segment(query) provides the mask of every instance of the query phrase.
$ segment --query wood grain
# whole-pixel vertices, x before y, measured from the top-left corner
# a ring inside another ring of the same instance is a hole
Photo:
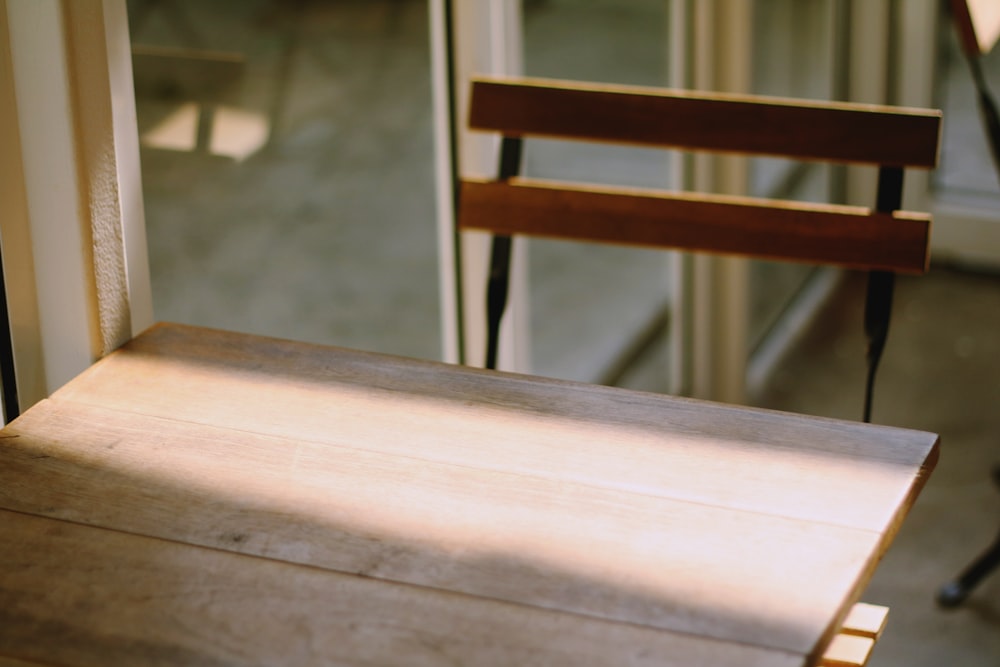
[[[856,597],[857,572],[866,572],[879,540],[877,533],[547,479],[429,462],[409,457],[274,438],[52,402],[27,412],[0,470],[0,506],[20,511],[383,579],[807,654],[831,622],[829,614],[843,599]],[[780,604],[767,604],[780,591]]]
[[[514,374],[497,373],[450,365],[177,325],[157,326],[100,362],[55,394],[55,399],[306,442],[318,442],[462,466],[551,479],[882,532],[892,525],[904,501],[916,494],[937,458],[937,436],[917,431],[796,415]]]
[[[698,150],[733,152],[838,162],[850,162],[931,168],[937,163],[941,122],[941,111],[855,104],[784,99],[536,79],[500,78],[472,80],[469,128],[517,136],[540,136],[564,139],[596,140]]]
[[[268,560],[0,511],[0,653],[46,663],[101,667],[110,664],[145,665],[443,665],[667,665],[720,664],[787,667],[803,664],[800,656],[549,611],[340,574]]]
[[[680,656],[690,664],[813,664],[841,626],[937,459],[937,436],[907,430],[797,416],[174,325],[158,325],[103,360],[3,430],[0,464],[0,609],[13,609],[11,638],[0,635],[0,654],[41,660],[27,649],[46,619],[66,625],[83,665],[111,642],[100,615],[81,615],[61,597],[85,590],[124,610],[109,620],[139,634],[121,636],[121,651],[208,651],[204,664],[240,664],[239,641],[205,650],[176,629],[182,622],[226,638],[256,626],[265,610],[308,609],[339,627],[388,622],[396,651],[409,641],[468,657],[478,642],[488,664],[503,662],[497,638],[516,630],[504,609],[539,618],[508,664],[530,664],[548,633],[555,664],[572,662],[568,651],[576,636],[637,631],[636,643],[602,649],[595,664]],[[381,587],[353,621],[340,607],[368,594]],[[208,599],[178,584],[187,576],[205,583]],[[488,628],[464,634],[461,609]],[[268,601],[243,615],[249,589]],[[32,569],[34,553],[53,549]],[[308,621],[304,633],[329,632]],[[439,639],[451,623],[459,637]],[[432,662],[418,650],[410,664]],[[60,582],[43,596],[43,581]],[[320,641],[315,650],[340,655]],[[134,626],[123,619],[135,607]],[[265,632],[258,640],[281,643]],[[634,648],[625,661],[617,651]]]
[[[519,234],[725,254],[863,269],[921,273],[927,270],[930,215],[902,212],[883,214],[865,208],[686,193],[668,193],[517,178],[505,181],[462,180],[459,225],[465,229],[478,229],[506,235]]]
[[[0,655],[0,667],[58,667],[50,663],[45,663],[32,661],[28,661],[4,656]]]

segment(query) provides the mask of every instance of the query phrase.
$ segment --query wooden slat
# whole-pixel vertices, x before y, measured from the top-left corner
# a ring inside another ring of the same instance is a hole
[[[501,234],[521,234],[720,253],[848,267],[917,273],[927,270],[930,215],[904,212],[883,215],[865,208],[683,193],[667,193],[522,179],[506,181],[462,181],[460,227],[467,229],[485,229]]]
[[[0,653],[38,659],[24,648],[68,617],[70,648],[83,642],[82,656],[107,652],[104,616],[80,614],[72,591],[113,590],[110,600],[94,599],[92,609],[121,608],[113,623],[132,617],[140,637],[124,636],[127,647],[161,646],[161,626],[170,632],[190,617],[181,646],[171,634],[169,650],[188,651],[192,627],[216,642],[234,627],[253,628],[255,619],[238,616],[248,590],[270,602],[249,613],[276,613],[273,600],[293,600],[295,610],[352,626],[336,608],[314,606],[300,590],[347,605],[366,595],[372,601],[357,614],[391,625],[422,646],[442,646],[440,626],[469,645],[452,662],[489,664],[492,636],[466,635],[451,617],[468,613],[503,636],[512,629],[478,611],[513,606],[524,623],[550,616],[670,637],[659,655],[690,664],[743,664],[730,653],[723,662],[712,652],[749,649],[748,655],[800,662],[829,643],[911,504],[937,454],[936,438],[930,434],[732,407],[173,325],[161,325],[123,347],[4,429],[0,456],[0,507],[165,539],[170,543],[80,534],[60,548],[61,528],[40,528],[37,539],[16,529],[20,515],[0,511],[0,609],[12,610],[17,646],[0,644]],[[383,589],[342,593],[285,571],[268,574],[236,563],[266,563]],[[197,553],[239,558],[215,565],[172,558],[175,542],[198,543]],[[432,601],[399,602],[396,590],[430,594]],[[206,599],[177,584],[189,580],[208,590]],[[439,608],[436,596],[464,601],[449,609]],[[557,631],[539,620],[538,637]]]
[[[0,655],[0,667],[58,667],[51,663],[45,663],[33,661],[28,661]]]
[[[864,667],[868,663],[875,641],[870,638],[843,634],[835,636],[820,661],[820,667]]]
[[[831,611],[856,595],[859,575],[866,581],[881,537],[878,533],[534,476],[505,473],[305,441],[294,441],[100,409],[62,401],[48,401],[29,411],[9,430],[0,472],[0,507],[382,579],[804,654],[832,627]]]
[[[842,634],[864,637],[877,641],[881,636],[886,625],[889,611],[887,607],[858,602],[854,605],[844,622],[841,630]]]
[[[929,433],[693,401],[673,397],[450,365],[171,324],[156,326],[100,362],[55,394],[55,399],[296,440],[323,443],[507,473],[533,476],[881,532],[892,528],[909,505],[900,499],[915,497],[937,459],[937,437]],[[926,466],[915,481],[912,470]]]
[[[691,149],[772,155],[811,160],[931,167],[937,163],[941,118],[940,111],[829,102],[816,102],[572,82],[524,79],[474,79],[469,124],[472,129],[495,131],[514,136],[533,135],[567,139],[587,139]]]
[[[931,434],[696,402],[601,387],[519,376],[175,325],[160,325],[107,357],[5,430],[8,440],[4,506],[78,520],[129,526],[137,532],[188,530],[174,537],[241,551],[496,597],[533,605],[567,605],[581,613],[738,637],[774,636],[782,649],[812,653],[838,630],[849,602],[856,599],[936,460],[938,439]],[[782,574],[753,583],[691,578],[686,572],[737,572],[743,552],[732,539],[746,519],[758,527],[754,544],[763,550],[807,542],[799,567],[820,553],[839,554],[841,578]],[[804,590],[818,581],[821,590],[793,595],[791,606],[771,604],[775,590]],[[815,600],[839,590],[833,607],[815,607]],[[663,565],[664,552],[675,558],[676,570]],[[203,524],[192,514],[212,506]],[[703,554],[716,554],[716,564],[705,566]],[[107,411],[122,412],[120,424]],[[726,590],[744,591],[730,600]]]
[[[176,665],[270,665],[385,664],[415,666],[462,665],[655,665],[738,664],[753,667],[794,667],[802,664],[802,656],[549,611],[335,573],[268,560],[0,511],[0,653],[44,663],[85,666],[165,664]]]

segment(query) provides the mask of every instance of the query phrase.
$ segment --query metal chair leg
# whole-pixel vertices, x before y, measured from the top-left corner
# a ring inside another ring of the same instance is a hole
[[[980,582],[1000,566],[1000,533],[992,545],[977,558],[953,581],[943,586],[938,592],[937,601],[940,606],[946,608],[952,608],[960,605]],[[993,470],[994,481],[1000,487],[1000,465]]]
[[[961,573],[954,581],[950,582],[941,588],[937,597],[937,601],[940,606],[947,608],[952,608],[961,604],[982,580],[1000,565],[1000,534],[996,541]]]
[[[490,267],[487,288],[487,345],[485,359],[485,368],[493,370],[497,369],[497,359],[499,344],[501,322],[507,305],[509,287],[512,245],[512,238],[508,235],[495,234],[492,239]],[[500,179],[509,179],[520,173],[523,149],[523,143],[520,137],[504,137],[500,148],[498,174]]]

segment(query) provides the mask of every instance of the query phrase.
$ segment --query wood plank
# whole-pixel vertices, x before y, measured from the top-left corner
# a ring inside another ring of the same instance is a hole
[[[820,662],[821,667],[863,667],[867,664],[874,646],[875,642],[872,638],[841,634],[835,637],[824,654]]]
[[[550,138],[596,140],[698,150],[736,152],[838,162],[854,162],[931,168],[937,163],[941,122],[941,111],[831,102],[808,101],[740,95],[535,79],[478,79],[473,80],[469,124],[471,129],[499,132],[515,136],[545,136]]]
[[[515,178],[508,181],[463,180],[461,188],[460,228],[487,230],[506,235],[520,234],[717,253],[864,269],[920,273],[927,271],[930,215],[898,211],[890,215],[864,208],[688,193],[673,193]]]
[[[101,361],[54,395],[56,399],[279,437],[399,455],[424,460],[563,481],[880,532],[891,531],[906,512],[937,459],[937,436],[917,431],[781,413],[521,375],[504,373],[178,325],[159,325]]]
[[[301,665],[305,664],[484,665],[654,665],[739,664],[754,667],[791,667],[804,664],[801,656],[638,627],[340,574],[268,560],[0,511],[0,653],[64,665]]]
[[[829,640],[844,601],[856,598],[874,566],[881,536],[872,532],[664,499],[642,494],[315,443],[288,440],[53,401],[32,408],[8,430],[0,467],[0,506],[24,512],[383,579],[804,654]]]

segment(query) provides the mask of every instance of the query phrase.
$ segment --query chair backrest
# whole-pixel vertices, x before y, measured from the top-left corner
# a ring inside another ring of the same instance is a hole
[[[505,304],[510,235],[519,234],[738,255],[864,269],[883,274],[890,272],[922,273],[928,266],[930,215],[900,211],[904,167],[934,168],[938,157],[941,116],[940,111],[832,102],[824,102],[531,79],[479,78],[472,81],[469,129],[499,133],[503,137],[499,173],[495,179],[462,179],[458,222],[461,229],[489,230],[495,234],[489,293],[490,333],[487,367],[495,366],[496,342],[493,335]],[[686,150],[778,157],[843,164],[876,165],[879,169],[878,197],[874,207],[864,207],[578,184],[519,177],[521,142],[525,136],[628,144]],[[891,279],[868,298],[887,302],[871,310],[889,310]],[[866,321],[866,327],[887,329],[887,313],[884,324]]]
[[[941,112],[828,102],[818,102],[534,80],[473,80],[469,129],[497,132],[507,138],[539,137],[625,143],[688,150],[788,157],[802,160],[875,165],[887,171],[936,165]],[[492,180],[464,180],[461,187],[459,227],[489,230],[499,234],[524,234],[742,255],[765,258],[917,273],[927,270],[930,215],[898,212],[899,204],[871,208],[704,194],[659,192],[501,176]]]

